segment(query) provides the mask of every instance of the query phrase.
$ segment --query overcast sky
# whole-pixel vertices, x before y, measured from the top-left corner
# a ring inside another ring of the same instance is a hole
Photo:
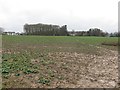
[[[112,32],[118,31],[118,1],[120,0],[0,0],[0,27],[2,27],[7,31],[23,32],[23,26],[25,23],[32,24],[42,23],[47,24],[51,24],[62,25],[66,25],[68,26],[68,30],[89,30],[89,28],[99,28],[103,30],[103,31]]]

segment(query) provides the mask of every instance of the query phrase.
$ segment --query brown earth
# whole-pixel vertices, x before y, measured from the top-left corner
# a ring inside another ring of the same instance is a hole
[[[43,64],[40,64],[40,60],[38,59],[31,59],[31,63],[40,66],[40,72],[36,74],[24,74],[21,72],[19,77],[12,75],[11,76],[6,84],[10,83],[9,84],[10,87],[14,87],[29,88],[27,87],[34,88],[57,88],[55,87],[64,88],[87,88],[85,87],[92,88],[111,88],[118,87],[117,82],[118,84],[118,52],[100,47],[96,47],[100,49],[98,52],[102,53],[102,55],[77,53],[78,52],[57,52],[49,53],[47,57],[51,59],[47,61]],[[38,81],[41,76],[42,76],[42,80],[49,80],[49,83],[46,84],[38,83]],[[12,83],[8,81],[13,81]],[[16,82],[16,86],[15,84]]]

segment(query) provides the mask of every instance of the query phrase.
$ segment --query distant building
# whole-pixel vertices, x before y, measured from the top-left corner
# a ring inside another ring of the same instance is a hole
[[[16,35],[16,33],[14,32],[4,32],[1,34],[6,35]]]
[[[39,23],[41,24],[25,24],[24,27],[24,33],[27,35],[42,35],[55,36],[64,36],[68,35],[67,29],[67,25],[65,25],[61,27],[57,25],[53,25],[43,24]]]
[[[85,31],[70,31],[68,32],[70,36],[87,36],[87,32]]]

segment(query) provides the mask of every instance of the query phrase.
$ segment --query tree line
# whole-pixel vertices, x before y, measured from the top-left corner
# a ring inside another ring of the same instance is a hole
[[[98,28],[91,28],[87,31],[73,31],[75,30],[71,31],[67,31],[66,28],[67,27],[62,27],[61,30],[63,32],[58,33],[63,36],[64,36],[64,32],[66,36],[66,32],[67,34],[67,36],[98,36],[107,37],[105,36],[114,37],[119,37],[120,35],[120,31],[111,33],[105,32],[102,30]],[[0,34],[6,34],[4,32],[4,28],[0,27]],[[20,33],[22,34],[17,34],[20,35],[24,35],[24,33]],[[65,29],[65,30],[64,31],[64,29]],[[49,32],[48,31],[48,33],[49,33]],[[55,32],[54,31],[54,33],[55,33]],[[57,34],[56,35],[57,37]],[[59,35],[58,34],[58,36],[59,36]]]
[[[61,27],[57,25],[53,25],[49,24],[51,25],[46,24],[42,24],[40,23],[38,24],[25,24],[24,27],[24,33],[27,35],[35,35],[48,36],[67,36],[68,35],[67,26],[68,25],[61,26]]]
[[[69,35],[76,36],[98,36],[107,37],[105,36],[114,37],[119,37],[120,36],[120,32],[116,32],[112,33],[104,32],[103,30],[96,28],[92,28],[87,31],[74,31],[74,30],[70,32],[69,31]]]

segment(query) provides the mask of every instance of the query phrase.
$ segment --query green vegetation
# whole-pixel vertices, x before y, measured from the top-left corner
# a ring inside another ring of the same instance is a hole
[[[28,79],[29,81],[27,82],[31,82],[32,80],[32,78],[38,77],[38,79],[34,79],[33,81],[40,84],[49,85],[49,83],[55,82],[54,81],[54,79],[60,77],[63,79],[66,78],[59,73],[61,72],[56,72],[56,66],[62,62],[57,61],[57,57],[55,53],[58,52],[64,52],[75,53],[73,52],[88,54],[102,55],[102,53],[99,53],[99,48],[96,47],[101,47],[106,48],[112,50],[117,50],[117,47],[115,46],[106,46],[101,44],[101,43],[106,42],[110,43],[111,42],[118,42],[118,38],[114,37],[90,37],[64,36],[3,36],[2,39],[2,71],[3,83],[3,87],[15,87],[20,86],[27,87],[31,87],[30,84],[26,84],[28,83],[24,80],[23,82],[21,78],[30,78]],[[63,65],[61,69],[64,73],[65,69],[69,71],[69,66],[64,66],[66,65],[60,64]],[[60,56],[61,58],[63,57],[61,56]]]

